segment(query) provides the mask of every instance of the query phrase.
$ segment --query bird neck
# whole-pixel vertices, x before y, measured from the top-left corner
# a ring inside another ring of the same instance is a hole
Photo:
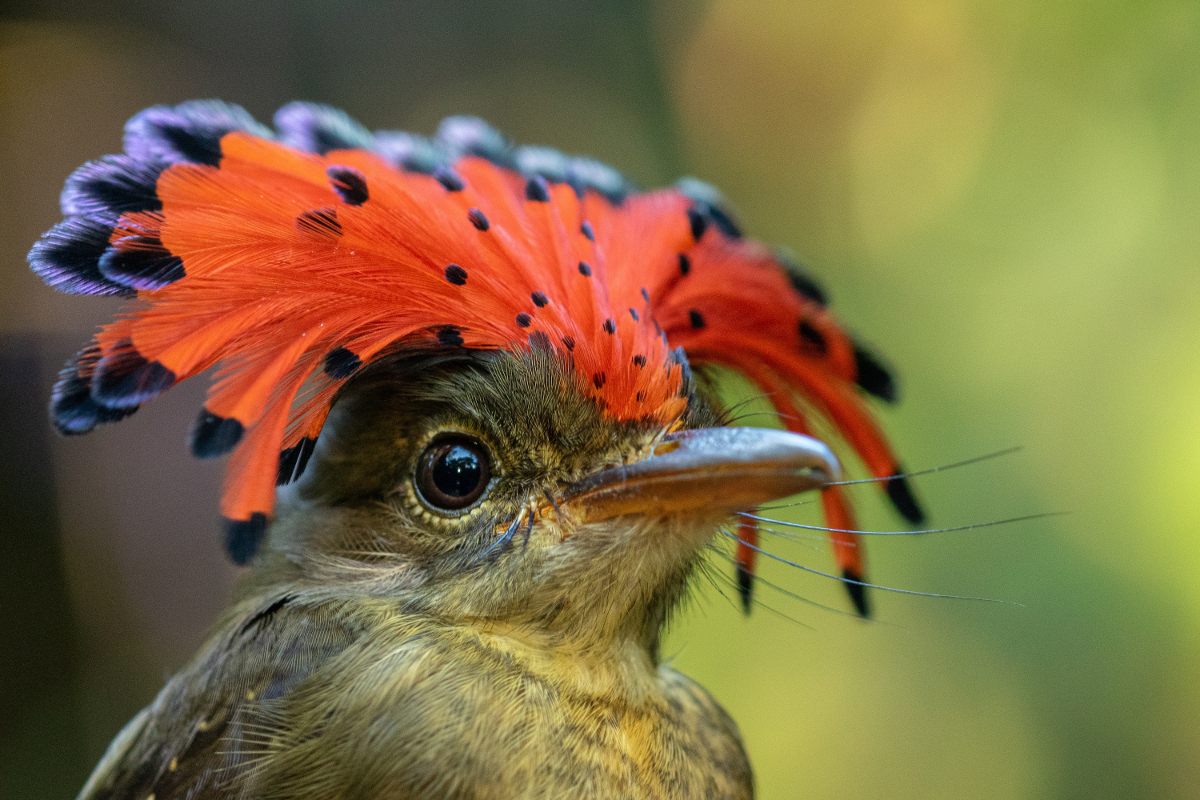
[[[502,621],[487,620],[469,623],[464,627],[484,647],[514,662],[528,672],[542,676],[555,685],[572,690],[580,695],[601,696],[622,696],[633,703],[658,691],[656,653],[635,638],[627,636],[600,642],[585,642],[578,640],[565,640],[555,633],[534,630]]]

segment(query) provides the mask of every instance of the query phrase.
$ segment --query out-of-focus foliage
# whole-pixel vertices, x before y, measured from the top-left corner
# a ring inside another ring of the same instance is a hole
[[[919,470],[1022,444],[1017,455],[916,480],[935,527],[1062,510],[1069,515],[972,531],[870,540],[872,578],[887,586],[1002,599],[1002,604],[875,593],[875,625],[818,609],[760,583],[761,607],[743,621],[722,586],[705,586],[667,643],[677,665],[707,684],[742,726],[764,798],[1148,798],[1200,796],[1200,493],[1192,488],[1200,469],[1200,3],[1190,2],[715,0],[703,2],[374,3],[370,2],[121,4],[65,1],[27,4],[0,21],[0,333],[5,341],[0,447],[31,467],[3,471],[3,519],[0,610],[0,797],[70,795],[119,726],[194,649],[233,585],[212,529],[219,466],[189,462],[181,442],[202,387],[182,387],[120,426],[76,441],[49,441],[38,408],[58,363],[111,308],[54,295],[24,270],[24,250],[56,219],[60,182],[78,163],[118,149],[122,121],[146,105],[212,95],[244,104],[264,121],[287,99],[316,99],[342,106],[370,126],[430,130],[443,114],[483,114],[519,140],[597,154],[649,185],[689,172],[723,187],[751,235],[793,247],[830,288],[838,314],[887,356],[903,377],[903,403],[880,412],[908,466]],[[764,579],[813,601],[848,608],[836,583],[777,563],[763,564]],[[823,571],[831,564],[821,539],[765,535],[766,549]],[[855,489],[866,528],[901,527],[869,485]],[[780,510],[783,519],[816,523],[815,509]]]
[[[904,375],[905,402],[885,418],[911,468],[926,468],[1020,443],[1025,451],[998,461],[917,480],[937,526],[994,520],[1031,512],[1068,511],[1069,516],[970,532],[870,542],[874,579],[891,586],[1001,598],[1022,606],[877,595],[880,625],[862,627],[764,590],[762,599],[817,629],[814,633],[762,612],[744,627],[719,605],[678,633],[679,663],[712,685],[742,722],[766,797],[1200,797],[1200,693],[1195,679],[1200,629],[1200,494],[1190,488],[1199,470],[1200,333],[1200,6],[1194,3],[895,2],[868,4],[757,0],[714,3],[670,74],[690,167],[726,187],[756,234],[793,245],[828,278],[839,313],[884,350]],[[767,578],[809,598],[838,600],[818,578],[774,565]],[[819,568],[825,556],[775,538],[775,547]],[[880,510],[868,524],[895,529],[896,520]]]

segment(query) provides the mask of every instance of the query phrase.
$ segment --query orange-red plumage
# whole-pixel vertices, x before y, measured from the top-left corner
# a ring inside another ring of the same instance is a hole
[[[200,103],[146,111],[127,128],[127,160],[95,162],[76,173],[68,220],[31,253],[31,263],[50,283],[99,294],[138,289],[131,309],[97,334],[98,351],[65,371],[54,402],[60,428],[74,433],[133,408],[171,384],[220,365],[192,442],[199,456],[233,451],[221,508],[227,519],[261,525],[273,509],[277,473],[287,471],[297,447],[317,436],[337,390],[355,371],[401,342],[474,348],[550,347],[569,353],[583,384],[616,419],[652,418],[669,425],[683,412],[683,362],[721,364],[741,371],[767,391],[786,428],[808,430],[794,395],[831,421],[879,478],[898,474],[897,462],[856,389],[861,351],[811,292],[796,291],[779,261],[763,245],[739,237],[722,209],[679,188],[631,194],[591,161],[539,171],[520,168],[521,151],[494,153],[472,140],[440,142],[442,161],[413,165],[386,148],[349,147],[307,153],[246,122],[243,111]],[[131,162],[155,181],[135,198],[105,206],[115,175],[128,183]],[[863,555],[853,534],[833,533],[835,555],[846,574],[862,577]],[[823,497],[831,527],[851,529],[854,524],[843,495],[833,487]],[[277,116],[285,141],[313,140],[284,125],[321,125],[321,107],[302,113]],[[743,544],[737,556],[745,571],[752,574],[754,549]],[[106,249],[91,242],[99,224],[112,226]],[[92,237],[67,259],[63,244]]]

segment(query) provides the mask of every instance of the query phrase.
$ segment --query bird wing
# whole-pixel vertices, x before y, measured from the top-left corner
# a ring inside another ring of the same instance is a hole
[[[170,800],[199,797],[214,800],[247,796],[272,741],[281,734],[278,711],[290,692],[358,639],[363,629],[333,605],[310,606],[285,593],[238,605],[242,613],[233,615],[194,662],[170,681],[151,705],[138,714],[117,736],[76,800]]]

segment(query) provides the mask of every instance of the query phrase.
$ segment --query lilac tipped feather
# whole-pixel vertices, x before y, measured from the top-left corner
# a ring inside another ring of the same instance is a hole
[[[506,137],[482,119],[471,116],[452,116],[444,119],[439,123],[435,136],[436,140],[446,152],[451,162],[465,156],[479,156],[499,166],[511,168],[513,164],[511,143]]]
[[[274,116],[274,123],[282,143],[301,150],[322,155],[332,150],[351,149],[356,148],[371,149],[375,146],[374,137],[369,131],[343,111],[323,104],[300,102],[292,102],[282,107]]]
[[[124,142],[126,154],[140,161],[173,163],[186,162],[219,167],[221,156],[220,139],[232,131],[243,131],[268,139],[274,138],[273,133],[239,106],[215,100],[199,100],[186,102],[173,107],[157,106],[144,110],[132,118],[126,125]]]
[[[141,160],[125,155],[110,155],[87,163],[78,169],[68,178],[60,199],[62,210],[65,215],[87,215],[97,219],[114,222],[124,213],[161,210],[161,202],[156,193],[156,184],[159,176],[166,165],[158,160]]]
[[[27,256],[31,269],[48,285],[60,291],[73,294],[113,296],[133,296],[134,290],[111,280],[102,273],[98,263],[107,249],[112,232],[112,225],[103,220],[85,216],[73,216],[57,224],[37,241]]]

